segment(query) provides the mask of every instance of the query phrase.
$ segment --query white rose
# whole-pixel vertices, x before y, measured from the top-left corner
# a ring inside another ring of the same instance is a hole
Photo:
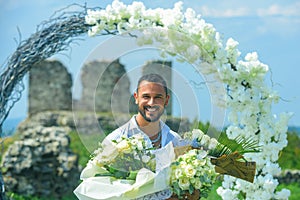
[[[200,141],[200,145],[203,146],[207,147],[209,143],[210,139],[211,138],[207,135],[203,135]]]
[[[278,192],[277,191],[275,195],[275,199],[284,200],[288,199],[291,193],[290,190],[286,189],[282,189],[282,190]]]
[[[197,179],[196,180],[194,184],[194,186],[196,189],[200,189],[202,187],[202,183],[199,178]]]
[[[149,157],[151,156],[143,155],[142,158],[142,162],[147,163],[149,162],[151,158]]]
[[[139,150],[143,150],[144,149],[143,145],[143,141],[138,141],[137,144],[137,149]]]
[[[191,177],[192,177],[196,174],[196,170],[192,165],[189,164],[185,167],[184,172],[185,170],[185,175],[190,178]]]
[[[208,149],[212,150],[216,148],[219,143],[215,138],[211,138],[209,142]]]
[[[176,168],[174,173],[176,180],[180,178],[181,176],[182,178],[182,174],[183,174],[181,169],[180,168]]]
[[[204,134],[200,129],[194,129],[192,132],[192,139],[199,139],[197,138],[201,139]]]
[[[190,185],[189,179],[186,177],[182,177],[184,178],[180,178],[178,182],[179,186],[182,190],[188,190]]]
[[[129,141],[123,140],[116,145],[116,146],[119,152],[129,153],[130,151],[130,146],[128,142]]]

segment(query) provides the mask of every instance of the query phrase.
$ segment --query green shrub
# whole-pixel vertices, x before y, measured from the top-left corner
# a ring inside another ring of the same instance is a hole
[[[98,148],[98,146],[99,142],[103,140],[103,136],[101,137],[100,138],[99,134],[89,134],[83,135],[82,133],[79,137],[79,134],[75,131],[71,131],[69,134],[71,140],[70,147],[74,153],[78,155],[79,159],[79,165],[84,166],[85,166],[90,158],[91,153]],[[85,141],[84,143],[81,141]]]
[[[278,162],[282,169],[300,169],[300,137],[294,132],[289,132],[288,135],[288,143],[287,147],[285,147],[281,153],[280,153]]]

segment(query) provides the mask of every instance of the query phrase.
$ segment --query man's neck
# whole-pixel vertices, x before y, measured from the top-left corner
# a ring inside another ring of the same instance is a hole
[[[144,119],[139,113],[136,117],[136,121],[140,129],[150,137],[154,136],[154,135],[158,134],[158,133],[160,130],[160,120],[158,120],[154,122],[149,122]]]

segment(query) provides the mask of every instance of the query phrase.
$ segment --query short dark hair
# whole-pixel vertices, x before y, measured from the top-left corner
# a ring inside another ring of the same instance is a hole
[[[136,91],[138,92],[138,89],[142,81],[152,82],[154,83],[158,83],[162,85],[163,86],[167,96],[168,94],[168,90],[166,82],[164,79],[164,78],[157,74],[151,73],[152,74],[148,74],[144,75],[139,79]]]

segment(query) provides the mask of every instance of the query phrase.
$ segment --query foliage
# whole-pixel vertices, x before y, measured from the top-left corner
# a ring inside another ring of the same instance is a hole
[[[229,155],[229,154],[237,151],[238,152],[241,154],[248,153],[260,152],[260,147],[258,143],[258,141],[253,140],[250,138],[244,138],[240,136],[238,136],[234,139],[229,139],[227,135],[225,133],[221,133],[218,139],[219,144],[218,144],[216,148],[212,150],[210,154],[216,157],[219,157],[225,154],[225,155]]]
[[[2,153],[6,152],[6,151],[10,145],[14,143],[15,141],[19,139],[19,135],[18,134],[14,134],[14,135],[7,137],[3,138],[0,138],[1,139],[2,139],[1,144],[0,142],[1,147],[0,162],[1,164],[2,157]]]
[[[199,121],[196,119],[194,119],[194,121],[192,123],[191,129],[199,129],[203,131],[205,133],[207,133],[210,126],[210,123],[208,122],[203,122]]]
[[[280,156],[278,162],[282,169],[300,169],[300,159],[299,161],[300,155],[300,138],[297,132],[289,132],[288,135],[288,144],[286,148],[284,148],[280,154]]]
[[[246,153],[255,153],[260,152],[260,147],[258,143],[258,141],[256,141],[251,138],[244,138],[240,136],[237,136],[237,137],[233,139],[229,139],[223,131],[218,138],[218,139],[211,137],[204,133],[199,129],[194,129],[193,131],[187,132],[184,134],[184,138],[193,141],[192,146],[195,147],[201,147],[208,150],[209,155],[215,157],[220,157],[223,155],[228,155],[232,153],[237,152],[242,155]]]
[[[91,146],[97,146],[98,144],[99,139],[99,135],[90,134],[88,135],[83,135],[79,136],[79,134],[75,131],[71,131],[69,134],[71,142],[70,143],[70,147],[74,153],[78,155],[79,163],[79,165],[84,166],[85,166],[88,161],[90,157],[90,153],[82,142],[83,141],[87,141],[89,142]],[[83,137],[85,138],[82,138]]]

